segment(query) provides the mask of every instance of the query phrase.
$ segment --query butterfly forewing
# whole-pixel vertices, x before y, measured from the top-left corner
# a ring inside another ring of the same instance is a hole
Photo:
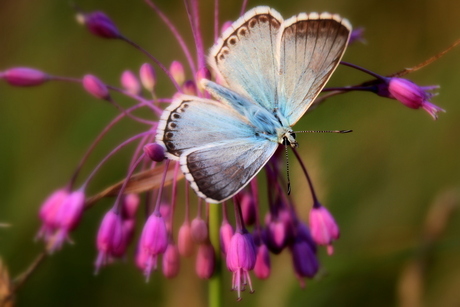
[[[191,182],[191,186],[197,193],[201,197],[211,203],[218,203],[226,200],[234,195],[244,187],[261,169],[272,155],[278,146],[278,144],[261,138],[254,137],[250,138],[226,140],[219,143],[215,143],[185,152],[180,159],[181,167],[187,179]]]
[[[264,107],[269,110],[273,109],[276,100],[277,90],[278,74],[276,54],[276,40],[283,20],[279,13],[274,10],[267,7],[256,7],[248,12],[234,23],[230,28],[226,30],[222,37],[211,50],[209,61],[211,66],[230,89],[251,98]]]
[[[347,45],[351,28],[348,22],[337,15],[333,15],[326,13],[320,14],[312,13],[308,14],[300,14],[285,21],[278,37],[280,65],[278,96],[278,107],[291,126],[297,122],[307,110],[324,86],[339,63]]]
[[[252,137],[254,134],[254,129],[248,121],[231,107],[219,102],[192,96],[180,95],[173,102],[163,113],[157,130],[157,134],[156,138],[157,142],[165,146],[168,157],[177,160],[184,151],[216,142],[238,138]]]

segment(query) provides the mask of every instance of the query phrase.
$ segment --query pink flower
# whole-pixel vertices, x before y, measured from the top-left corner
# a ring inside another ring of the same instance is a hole
[[[110,259],[110,257],[115,255],[121,248],[125,241],[123,229],[123,221],[120,215],[118,214],[112,209],[107,212],[104,216],[98,231],[96,243],[97,248],[99,252],[95,265],[96,267],[96,274],[100,267],[107,264]]]
[[[9,69],[2,73],[0,77],[5,79],[10,85],[17,86],[34,86],[39,85],[49,80],[50,77],[45,73],[41,71],[35,69],[24,67],[18,67]]]
[[[327,245],[328,254],[332,256],[333,252],[332,241],[338,239],[340,235],[339,228],[335,221],[333,217],[325,207],[319,205],[313,207],[310,212],[309,218],[310,224],[311,234],[315,242],[320,245]]]

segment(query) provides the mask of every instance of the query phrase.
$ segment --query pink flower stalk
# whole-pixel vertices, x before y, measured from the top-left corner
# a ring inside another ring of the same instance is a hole
[[[193,254],[194,248],[193,240],[192,236],[191,227],[189,222],[184,222],[179,229],[178,236],[178,248],[180,255],[185,257],[189,257]]]
[[[266,245],[262,243],[261,245],[257,247],[257,252],[255,264],[254,269],[254,274],[257,278],[262,279],[266,279],[270,276],[271,270],[271,263],[270,258],[269,251]]]
[[[201,244],[198,247],[197,255],[196,260],[196,267],[195,265],[196,273],[200,279],[207,279],[211,278],[214,272],[215,268],[215,253],[214,248],[208,241],[207,243]]]
[[[107,87],[100,79],[93,75],[85,75],[83,78],[82,83],[85,90],[90,94],[95,97],[99,99],[107,100],[111,98],[110,97],[109,91]]]
[[[226,254],[229,246],[233,236],[234,236],[234,230],[232,226],[228,221],[229,220],[224,219],[222,222],[220,229],[220,241],[221,251],[225,256]]]
[[[163,274],[164,274],[166,278],[173,278],[177,276],[179,272],[180,268],[180,257],[178,247],[173,243],[169,243],[165,252],[162,259],[162,266]]]
[[[138,79],[135,74],[131,71],[130,70],[126,70],[122,73],[120,81],[123,87],[124,88],[130,93],[134,95],[139,95],[141,92],[141,85]]]
[[[388,87],[389,97],[395,99],[399,101],[406,106],[410,108],[415,109],[422,108],[436,120],[438,116],[437,113],[440,112],[445,112],[445,110],[428,101],[435,95],[429,91],[439,88],[438,86],[425,86],[421,87],[410,81],[406,79],[400,78],[390,78],[388,82]]]
[[[325,207],[321,205],[317,205],[312,208],[310,212],[309,219],[310,224],[311,234],[315,242],[320,245],[326,245],[329,256],[333,254],[333,250],[332,241],[339,239],[340,233],[339,228],[333,217],[330,213]]]
[[[142,84],[145,89],[150,92],[153,92],[157,81],[157,78],[156,73],[153,67],[149,63],[145,63],[140,67],[139,76]]]
[[[120,215],[116,213],[112,208],[104,216],[98,231],[96,245],[99,252],[97,259],[95,263],[96,269],[96,273],[98,272],[101,266],[107,265],[111,257],[114,256],[124,243],[125,240],[123,230],[123,221]]]
[[[167,233],[166,224],[164,220],[159,213],[153,212],[149,217],[147,221],[144,226],[140,239],[140,252],[142,256],[141,263],[137,264],[144,268],[144,273],[148,279],[152,270],[156,270],[157,266],[157,259],[158,255],[163,254],[166,250],[168,242],[168,238]]]
[[[171,75],[180,87],[184,82],[185,80],[185,73],[184,68],[181,62],[177,61],[173,61],[171,64],[169,71],[170,71]]]
[[[232,289],[238,291],[238,300],[241,300],[241,291],[244,290],[244,286],[248,283],[252,294],[253,290],[251,280],[249,275],[249,271],[254,269],[256,261],[256,249],[252,235],[246,232],[241,232],[237,231],[233,236],[230,242],[230,244],[227,250],[226,260],[227,268],[233,273],[232,284]]]
[[[80,14],[77,16],[79,21],[84,24],[91,33],[95,35],[103,38],[116,39],[122,37],[118,29],[114,23],[105,13],[98,11],[85,14]]]
[[[6,80],[10,85],[23,87],[34,86],[40,85],[50,79],[50,76],[43,72],[39,70],[31,68],[23,67],[15,67],[17,68],[12,68],[5,71],[0,75],[0,77]]]

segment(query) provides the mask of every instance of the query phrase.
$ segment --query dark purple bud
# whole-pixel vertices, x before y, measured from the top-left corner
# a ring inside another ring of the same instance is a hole
[[[291,252],[294,269],[296,273],[300,280],[305,277],[311,278],[315,276],[319,268],[319,264],[316,255],[307,242],[301,240],[297,240],[291,247]]]
[[[36,86],[42,84],[50,79],[49,75],[41,71],[35,69],[23,67],[13,68],[9,69],[2,73],[0,77],[6,80],[10,85],[17,86],[27,87],[28,86]]]
[[[182,87],[183,93],[189,95],[196,96],[197,94],[197,88],[195,82],[191,80],[187,80]]]
[[[111,98],[110,97],[109,91],[107,87],[100,79],[93,75],[88,74],[83,77],[82,83],[85,90],[90,94],[95,97],[99,99],[107,100]]]
[[[364,30],[366,30],[362,27],[358,27],[360,28],[353,29],[352,33],[350,35],[349,44],[351,44],[355,42],[360,42],[365,43],[366,41],[364,38]]]
[[[113,39],[120,38],[120,33],[116,26],[113,22],[105,13],[98,11],[85,14],[79,14],[77,17],[80,22],[84,24],[91,33],[97,36],[104,38],[108,38]]]
[[[165,156],[165,148],[162,146],[156,143],[151,143],[144,146],[144,151],[149,157],[152,161],[159,162],[163,161],[166,157]]]
[[[215,252],[213,246],[209,243],[201,244],[199,245],[197,254],[196,263],[196,272],[199,278],[203,279],[207,279],[211,278],[214,272],[215,266]]]
[[[243,219],[246,226],[250,226],[254,224],[255,223],[256,215],[256,205],[254,199],[250,194],[245,192],[246,193],[241,193],[240,203],[242,212]]]

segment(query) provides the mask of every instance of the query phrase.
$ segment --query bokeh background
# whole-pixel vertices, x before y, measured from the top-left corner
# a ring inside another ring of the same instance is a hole
[[[460,215],[458,211],[460,184],[460,104],[458,92],[460,83],[460,49],[455,49],[435,63],[408,76],[421,85],[441,84],[440,94],[432,100],[448,111],[435,122],[425,112],[408,109],[396,102],[367,93],[352,93],[331,99],[303,118],[295,129],[354,129],[353,133],[345,135],[306,134],[298,136],[301,152],[316,184],[322,203],[331,210],[340,226],[342,237],[335,244],[335,254],[329,258],[322,248],[319,253],[322,268],[320,274],[301,289],[292,271],[288,252],[273,258],[273,274],[267,281],[255,281],[256,294],[245,293],[241,306],[460,306]],[[13,277],[22,272],[42,249],[42,244],[33,240],[39,226],[37,211],[43,199],[52,191],[66,182],[86,149],[97,134],[117,113],[112,107],[89,96],[78,85],[54,82],[35,88],[14,88],[0,81],[0,221],[12,226],[0,229],[0,256]],[[178,278],[168,281],[157,271],[148,284],[129,258],[103,269],[98,276],[94,276],[95,236],[101,216],[113,204],[111,199],[103,201],[86,213],[81,226],[71,236],[76,243],[49,257],[17,294],[17,306],[205,306],[207,283],[195,278],[193,260],[182,260],[182,272]],[[270,5],[286,17],[305,11],[329,11],[347,17],[354,26],[364,26],[366,43],[357,43],[349,47],[343,59],[382,74],[389,74],[417,64],[447,47],[460,37],[459,7],[456,0],[379,0],[310,1],[250,0],[248,8],[258,5]],[[87,73],[95,74],[108,83],[117,85],[123,69],[136,70],[147,58],[122,42],[96,38],[75,22],[74,13],[67,1],[2,0],[0,4],[0,69],[18,66],[36,67],[55,75],[79,77]],[[77,0],[77,4],[87,10],[101,9],[110,15],[125,35],[142,45],[167,65],[174,60],[184,60],[182,53],[167,29],[143,1]],[[143,128],[127,120],[121,124],[101,143],[84,170],[84,176],[115,145]],[[93,183],[90,194],[123,178],[133,148],[129,148],[110,161]],[[306,219],[310,200],[304,179],[296,162],[292,160],[293,196],[302,217]],[[192,40],[182,1],[157,1],[191,44]],[[347,67],[339,67],[329,85],[348,85],[367,80],[367,75]],[[203,0],[201,4],[202,26],[208,48],[212,45],[212,0]],[[241,1],[221,1],[222,21],[238,18]],[[227,271],[224,275],[224,306],[236,306],[236,294],[229,291],[231,278]],[[172,89],[161,75],[158,90],[160,96],[171,95]]]

